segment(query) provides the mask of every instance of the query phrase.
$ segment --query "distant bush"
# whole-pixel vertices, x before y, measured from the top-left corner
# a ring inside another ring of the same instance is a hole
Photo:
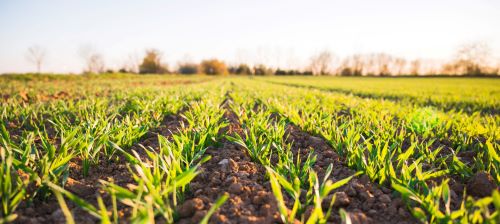
[[[254,74],[257,75],[271,75],[273,74],[273,70],[269,68],[264,65],[260,64],[262,65],[258,65],[254,67]]]
[[[208,59],[210,60],[206,60],[202,61],[200,66],[201,68],[201,72],[208,75],[227,75],[228,73],[227,67],[223,61],[220,61],[216,59]]]
[[[234,71],[231,72],[231,73],[239,75],[252,75],[253,73],[251,68],[246,64],[240,64],[239,66],[235,67],[234,66]]]
[[[146,55],[143,60],[139,67],[139,73],[142,74],[164,74],[168,72],[167,66],[162,64],[161,61],[161,54],[158,50],[152,49],[146,51]]]
[[[298,70],[292,70],[294,69],[287,70],[278,68],[274,73],[274,75],[278,75],[276,76],[283,75],[308,75],[304,73],[306,72],[302,72]]]
[[[178,69],[178,73],[181,74],[195,74],[199,73],[199,66],[197,64],[193,63],[183,63],[185,64],[180,64]]]
[[[282,70],[278,68],[274,73],[276,75],[288,75],[288,72],[286,70]]]
[[[305,70],[307,71],[302,72],[302,75],[311,76],[313,75],[313,72],[309,70]]]

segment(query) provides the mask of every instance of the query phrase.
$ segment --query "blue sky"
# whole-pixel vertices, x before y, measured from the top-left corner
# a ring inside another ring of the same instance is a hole
[[[35,67],[26,60],[25,55],[28,47],[37,44],[47,49],[47,61],[41,69],[46,72],[81,72],[84,63],[78,55],[78,50],[81,46],[90,45],[103,55],[107,66],[119,68],[131,54],[140,57],[146,48],[157,48],[164,53],[165,62],[174,67],[178,60],[198,60],[215,57],[234,63],[244,61],[294,67],[305,65],[312,54],[327,48],[341,57],[354,53],[385,52],[409,58],[428,58],[442,60],[450,58],[458,45],[474,41],[484,41],[490,45],[496,58],[500,58],[500,0],[378,0],[331,1],[225,0],[202,1],[188,0],[155,1],[101,0],[72,1],[66,0],[0,0],[0,73],[33,71]]]

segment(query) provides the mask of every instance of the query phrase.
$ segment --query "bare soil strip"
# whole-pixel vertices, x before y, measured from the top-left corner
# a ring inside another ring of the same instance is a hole
[[[196,223],[201,220],[219,196],[227,193],[231,196],[225,203],[211,218],[210,223],[275,223],[280,222],[279,214],[274,197],[269,183],[265,177],[265,168],[259,164],[252,162],[247,152],[244,148],[226,140],[221,140],[221,146],[209,148],[205,153],[212,156],[212,159],[202,165],[200,169],[201,173],[190,183],[191,194],[187,195],[187,200],[178,209],[181,219],[178,223]],[[242,134],[242,129],[235,114],[226,107],[224,118],[228,120],[230,125],[222,130],[220,134],[234,135],[236,133]]]
[[[100,159],[99,164],[91,167],[88,176],[84,177],[82,171],[82,161],[76,158],[70,162],[69,175],[68,179],[65,185],[65,189],[73,193],[84,200],[97,206],[97,195],[100,194],[103,198],[104,203],[108,206],[111,206],[111,200],[109,195],[100,188],[99,180],[111,181],[120,186],[125,187],[129,184],[135,183],[127,167],[128,161],[119,153],[117,153],[117,159],[111,161]],[[28,223],[33,224],[40,223],[67,223],[56,199],[53,197],[44,202],[35,200],[33,204],[29,205],[23,202],[18,208],[17,212],[19,216],[14,223]],[[152,129],[149,133],[144,136],[142,141],[136,144],[128,150],[136,150],[141,157],[145,157],[144,151],[140,145],[142,145],[147,148],[158,149],[158,134],[169,137],[180,128],[183,118],[179,115],[167,115],[164,119],[159,127]],[[76,222],[79,223],[97,223],[100,221],[92,216],[69,200],[66,200]],[[118,203],[118,210],[119,216],[123,218],[130,212],[127,206]]]

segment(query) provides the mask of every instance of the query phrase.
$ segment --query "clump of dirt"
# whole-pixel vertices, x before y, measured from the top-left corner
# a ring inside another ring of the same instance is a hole
[[[330,200],[327,199],[333,197],[333,193],[336,193],[336,199],[334,203],[334,211],[329,220],[335,223],[340,223],[341,219],[337,211],[341,208],[345,209],[348,213],[353,223],[419,223],[412,216],[397,193],[386,187],[377,185],[369,180],[368,176],[364,175],[362,176],[353,178],[349,183],[336,190],[323,201],[324,208],[328,208]],[[333,170],[330,178],[334,182],[353,175],[355,172],[347,167],[342,161],[342,158],[321,138],[313,136],[301,130],[296,126],[289,124],[286,131],[288,137],[286,141],[292,143],[292,151],[296,154],[300,153],[302,158],[305,158],[313,149],[317,159],[313,169],[317,172],[320,179],[322,180],[329,165],[332,164]]]
[[[483,171],[484,172],[479,172],[475,174],[474,175],[469,181],[467,184],[467,191],[470,195],[478,197],[484,197],[491,196],[492,192],[496,189],[498,189],[498,187],[495,183],[493,178],[490,174]]]
[[[230,197],[223,206],[219,208],[211,218],[209,222],[218,223],[276,223],[281,221],[279,215],[276,202],[271,190],[270,185],[265,176],[265,168],[256,163],[252,162],[245,149],[226,140],[220,140],[221,146],[209,148],[205,153],[212,156],[212,159],[202,165],[200,169],[201,173],[190,183],[190,192],[187,196],[188,200],[178,207],[178,211],[181,218],[178,223],[197,223],[202,219],[209,209],[218,198],[225,193],[229,193]],[[221,132],[231,135],[235,133],[241,133],[241,127],[235,114],[226,110],[225,117],[229,122],[229,126],[225,127]]]

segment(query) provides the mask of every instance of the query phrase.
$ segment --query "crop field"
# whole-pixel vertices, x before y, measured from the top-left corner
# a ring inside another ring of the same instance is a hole
[[[500,223],[500,78],[374,78],[306,77],[237,77],[153,75],[90,75],[86,76],[26,75],[22,76],[0,76],[0,223],[329,223]]]

